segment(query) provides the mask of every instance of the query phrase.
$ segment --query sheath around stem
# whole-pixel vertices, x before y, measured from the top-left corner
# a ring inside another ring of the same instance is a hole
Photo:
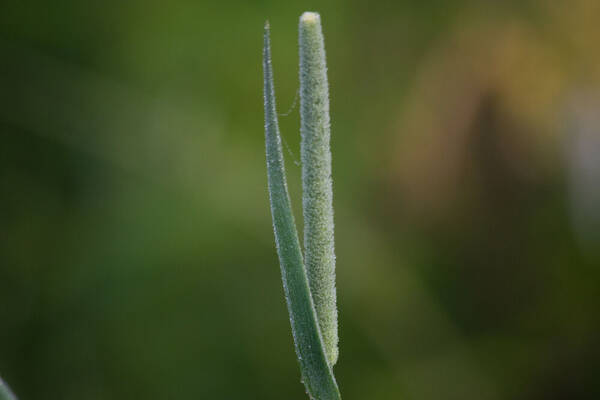
[[[311,292],[328,359],[329,365],[333,367],[338,357],[338,337],[335,276],[334,230],[332,198],[329,99],[329,95],[324,43],[319,13],[306,12],[300,18],[299,29],[300,81],[301,145],[305,260]]]
[[[312,400],[340,400],[340,394],[331,368],[328,364],[311,295],[287,188],[282,147],[277,118],[270,51],[269,27],[266,23],[264,37],[263,67],[264,71],[264,99],[266,152],[269,195],[277,250],[279,258],[284,289],[297,356],[299,360],[303,381]]]

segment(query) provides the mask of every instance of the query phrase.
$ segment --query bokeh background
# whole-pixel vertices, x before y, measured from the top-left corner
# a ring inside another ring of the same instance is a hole
[[[600,399],[600,51],[600,4],[596,0],[546,1],[248,1],[26,0],[0,3],[0,373],[22,399],[306,399],[294,353],[273,239],[266,187],[262,100],[262,30],[265,19],[271,20],[273,61],[279,110],[282,135],[288,144],[286,154],[290,188],[298,220],[300,209],[299,122],[294,100],[298,88],[297,21],[303,10],[320,11],[324,26],[331,92],[333,168],[341,344],[336,374],[344,399]]]

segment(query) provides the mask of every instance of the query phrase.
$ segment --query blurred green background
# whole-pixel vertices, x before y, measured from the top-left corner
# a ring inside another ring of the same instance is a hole
[[[271,226],[266,187],[262,99],[262,31],[265,18],[271,22],[273,61],[279,112],[290,109],[298,87],[297,20],[304,10],[320,11],[323,20],[330,80],[341,355],[335,370],[344,399],[600,399],[600,102],[600,5],[596,0],[550,1],[259,1],[2,1],[0,14],[0,373],[22,399],[306,399],[293,349]],[[300,221],[299,120],[297,108],[279,121],[290,151],[285,154],[293,203]]]

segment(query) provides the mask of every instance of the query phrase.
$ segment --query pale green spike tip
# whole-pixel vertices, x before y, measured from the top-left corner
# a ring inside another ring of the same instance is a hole
[[[309,12],[307,11],[302,14],[300,20],[301,18],[301,22],[306,23],[315,23],[319,21],[320,17],[318,13],[314,12]]]

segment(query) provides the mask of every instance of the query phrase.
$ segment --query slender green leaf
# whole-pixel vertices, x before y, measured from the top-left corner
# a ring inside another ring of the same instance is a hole
[[[264,82],[265,135],[269,193],[276,245],[279,258],[285,295],[297,354],[304,383],[311,398],[317,400],[336,400],[341,398],[332,370],[328,364],[310,292],[287,187],[282,149],[277,118],[270,51],[269,25],[265,25],[263,61]]]
[[[300,17],[299,30],[300,80],[301,145],[305,260],[311,292],[329,363],[332,367],[336,363],[338,356],[338,338],[335,273],[334,232],[332,197],[329,96],[324,43],[319,13],[306,12]]]

